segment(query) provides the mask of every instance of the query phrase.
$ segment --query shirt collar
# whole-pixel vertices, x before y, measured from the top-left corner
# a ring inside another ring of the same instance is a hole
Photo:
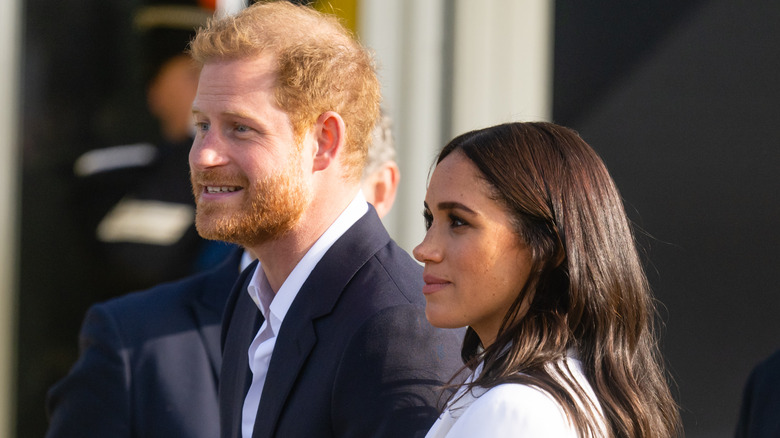
[[[277,334],[284,318],[298,292],[317,264],[332,245],[356,222],[368,211],[368,205],[361,190],[356,195],[347,207],[306,253],[283,283],[278,292],[274,295],[260,263],[258,264],[248,287],[248,293],[271,327],[274,333]]]

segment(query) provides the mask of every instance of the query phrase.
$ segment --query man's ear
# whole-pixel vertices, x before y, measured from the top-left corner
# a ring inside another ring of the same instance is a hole
[[[318,171],[328,168],[337,158],[346,140],[346,131],[345,124],[341,116],[337,113],[333,111],[327,111],[319,116],[315,124],[315,134],[317,142],[317,151],[314,157],[313,170]]]

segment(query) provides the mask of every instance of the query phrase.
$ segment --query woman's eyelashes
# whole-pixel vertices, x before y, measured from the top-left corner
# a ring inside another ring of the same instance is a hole
[[[425,227],[426,231],[429,230],[432,225],[433,219],[432,215],[429,210],[426,207],[423,211],[423,215]]]
[[[446,214],[449,222],[449,226],[454,229],[470,225],[469,223],[456,214],[450,212]],[[430,229],[434,221],[433,214],[426,208],[423,212],[423,216],[425,224],[426,231]]]
[[[465,226],[469,225],[468,224],[465,220],[461,219],[460,217],[453,213],[449,213],[448,216],[450,223],[450,227],[453,228],[457,228]]]

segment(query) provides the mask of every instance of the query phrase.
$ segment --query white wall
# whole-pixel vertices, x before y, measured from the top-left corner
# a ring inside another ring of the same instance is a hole
[[[428,170],[437,150],[442,144],[441,134],[442,116],[441,99],[442,95],[441,82],[443,63],[443,52],[444,0],[400,0],[396,1],[374,0],[365,0],[360,4],[358,23],[362,41],[376,52],[385,108],[393,119],[393,130],[401,176],[399,191],[394,208],[384,221],[391,234],[408,252],[421,240],[423,231],[422,208]]]
[[[553,0],[362,0],[359,7],[358,32],[363,42],[376,51],[383,88],[384,105],[394,119],[394,131],[402,177],[395,207],[385,222],[392,235],[405,250],[410,251],[423,237],[422,207],[429,169],[438,150],[455,135],[473,129],[514,120],[547,120],[551,117],[552,47]]]
[[[19,165],[18,124],[19,66],[20,4],[19,0],[2,0],[0,4],[0,189],[0,261],[0,359],[0,420],[0,436],[13,437],[15,415],[13,375],[16,361],[15,340],[16,316],[18,229],[17,224],[19,195],[18,172]]]
[[[549,120],[551,116],[552,78],[553,2],[545,0],[456,0],[453,103],[452,111],[453,123],[453,136],[474,129],[510,121]]]

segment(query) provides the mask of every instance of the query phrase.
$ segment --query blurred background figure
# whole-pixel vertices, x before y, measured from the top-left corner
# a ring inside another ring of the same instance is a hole
[[[189,182],[187,157],[191,143],[191,104],[197,84],[197,74],[184,52],[195,29],[212,16],[214,5],[196,0],[131,0],[119,2],[86,1],[57,3],[42,14],[34,2],[28,4],[27,19],[38,24],[26,37],[24,129],[23,208],[21,267],[21,296],[19,307],[18,369],[24,370],[18,381],[17,428],[21,436],[43,436],[46,429],[44,402],[46,390],[65,375],[78,356],[76,337],[87,309],[92,304],[181,277],[217,264],[230,247],[201,239],[194,230],[194,206]]]
[[[383,109],[379,120],[372,133],[372,143],[368,150],[368,154],[362,176],[362,189],[367,201],[374,206],[380,219],[384,218],[390,211],[394,203],[400,179],[400,171],[396,159],[396,149],[392,132],[392,120]]]
[[[735,433],[735,438],[771,438],[780,437],[780,382],[780,349],[755,366],[749,376],[745,386]]]
[[[101,262],[97,268],[111,272],[113,294],[145,288],[162,282],[179,278],[212,266],[226,255],[231,246],[202,240],[194,229],[194,204],[189,181],[187,157],[194,133],[190,107],[197,88],[198,71],[184,51],[196,28],[204,24],[213,12],[190,2],[192,4],[157,4],[140,7],[134,15],[133,24],[141,36],[143,61],[142,72],[146,86],[146,99],[149,112],[158,122],[160,134],[146,142],[90,150],[79,157],[74,164],[74,172],[78,180],[76,199],[86,240],[94,243],[93,251]]]

